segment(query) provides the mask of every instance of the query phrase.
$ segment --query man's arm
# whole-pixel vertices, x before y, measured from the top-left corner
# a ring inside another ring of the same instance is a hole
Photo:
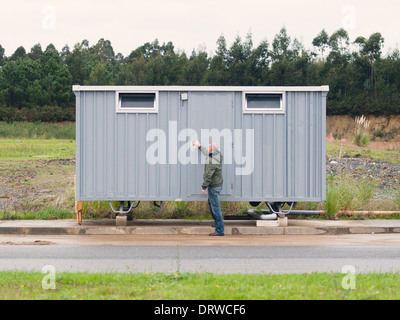
[[[207,156],[208,155],[208,151],[207,148],[201,146],[200,142],[198,141],[192,141],[192,145],[197,146],[201,152]],[[208,185],[210,184],[211,180],[209,182],[207,177],[207,181],[203,179],[206,177],[204,177],[203,177],[202,194],[206,194],[206,190]],[[206,176],[206,174],[204,175]],[[211,176],[212,178],[212,175]]]
[[[198,141],[192,141],[192,145],[197,146],[202,153],[206,156],[210,155],[209,154],[209,152],[208,148],[201,146],[200,142]]]
[[[200,151],[207,157],[209,156],[209,152],[208,148],[201,146],[199,146]]]

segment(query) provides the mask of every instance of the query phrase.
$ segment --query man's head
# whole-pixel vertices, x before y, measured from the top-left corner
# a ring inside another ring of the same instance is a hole
[[[210,143],[208,147],[208,152],[211,153],[217,152],[219,147],[217,143],[213,142],[215,143]]]

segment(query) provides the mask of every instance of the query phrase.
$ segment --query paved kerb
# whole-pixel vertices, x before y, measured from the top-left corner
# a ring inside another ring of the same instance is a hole
[[[130,234],[153,235],[207,235],[212,232],[214,228],[211,221],[175,220],[138,220],[128,221],[127,226],[116,226],[115,219],[99,220],[84,220],[80,226],[72,219],[64,220],[4,220],[0,221],[0,234],[29,235],[88,235],[99,234],[109,235]],[[234,221],[225,221],[225,234],[230,235],[327,235],[352,234],[371,234],[400,233],[400,220],[305,220],[289,219],[286,226],[257,226],[256,220]]]

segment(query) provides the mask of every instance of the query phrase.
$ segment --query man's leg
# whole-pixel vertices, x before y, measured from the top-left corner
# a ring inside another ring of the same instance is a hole
[[[215,231],[218,233],[224,233],[224,226],[222,214],[220,205],[219,200],[219,195],[222,189],[222,187],[219,187],[215,188],[208,188],[208,201],[210,209],[211,214],[215,222]]]
[[[213,219],[215,223],[215,228],[217,228],[217,225],[218,217],[214,212],[213,207],[210,200],[210,195],[209,193],[208,201],[209,209]],[[215,232],[217,232],[216,230]]]
[[[215,220],[215,217],[213,211],[212,206],[210,202],[210,194],[208,197],[208,203],[210,212],[214,220]]]

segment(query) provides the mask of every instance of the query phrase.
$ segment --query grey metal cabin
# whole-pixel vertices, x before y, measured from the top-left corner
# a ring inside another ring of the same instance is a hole
[[[207,197],[201,194],[204,159],[200,152],[190,144],[195,139],[206,145],[212,141],[217,142],[224,157],[223,171],[224,183],[220,201],[241,201],[275,203],[316,202],[325,201],[325,156],[326,96],[329,90],[329,86],[307,87],[236,87],[142,86],[72,86],[76,97],[76,201],[164,201],[206,201]]]

